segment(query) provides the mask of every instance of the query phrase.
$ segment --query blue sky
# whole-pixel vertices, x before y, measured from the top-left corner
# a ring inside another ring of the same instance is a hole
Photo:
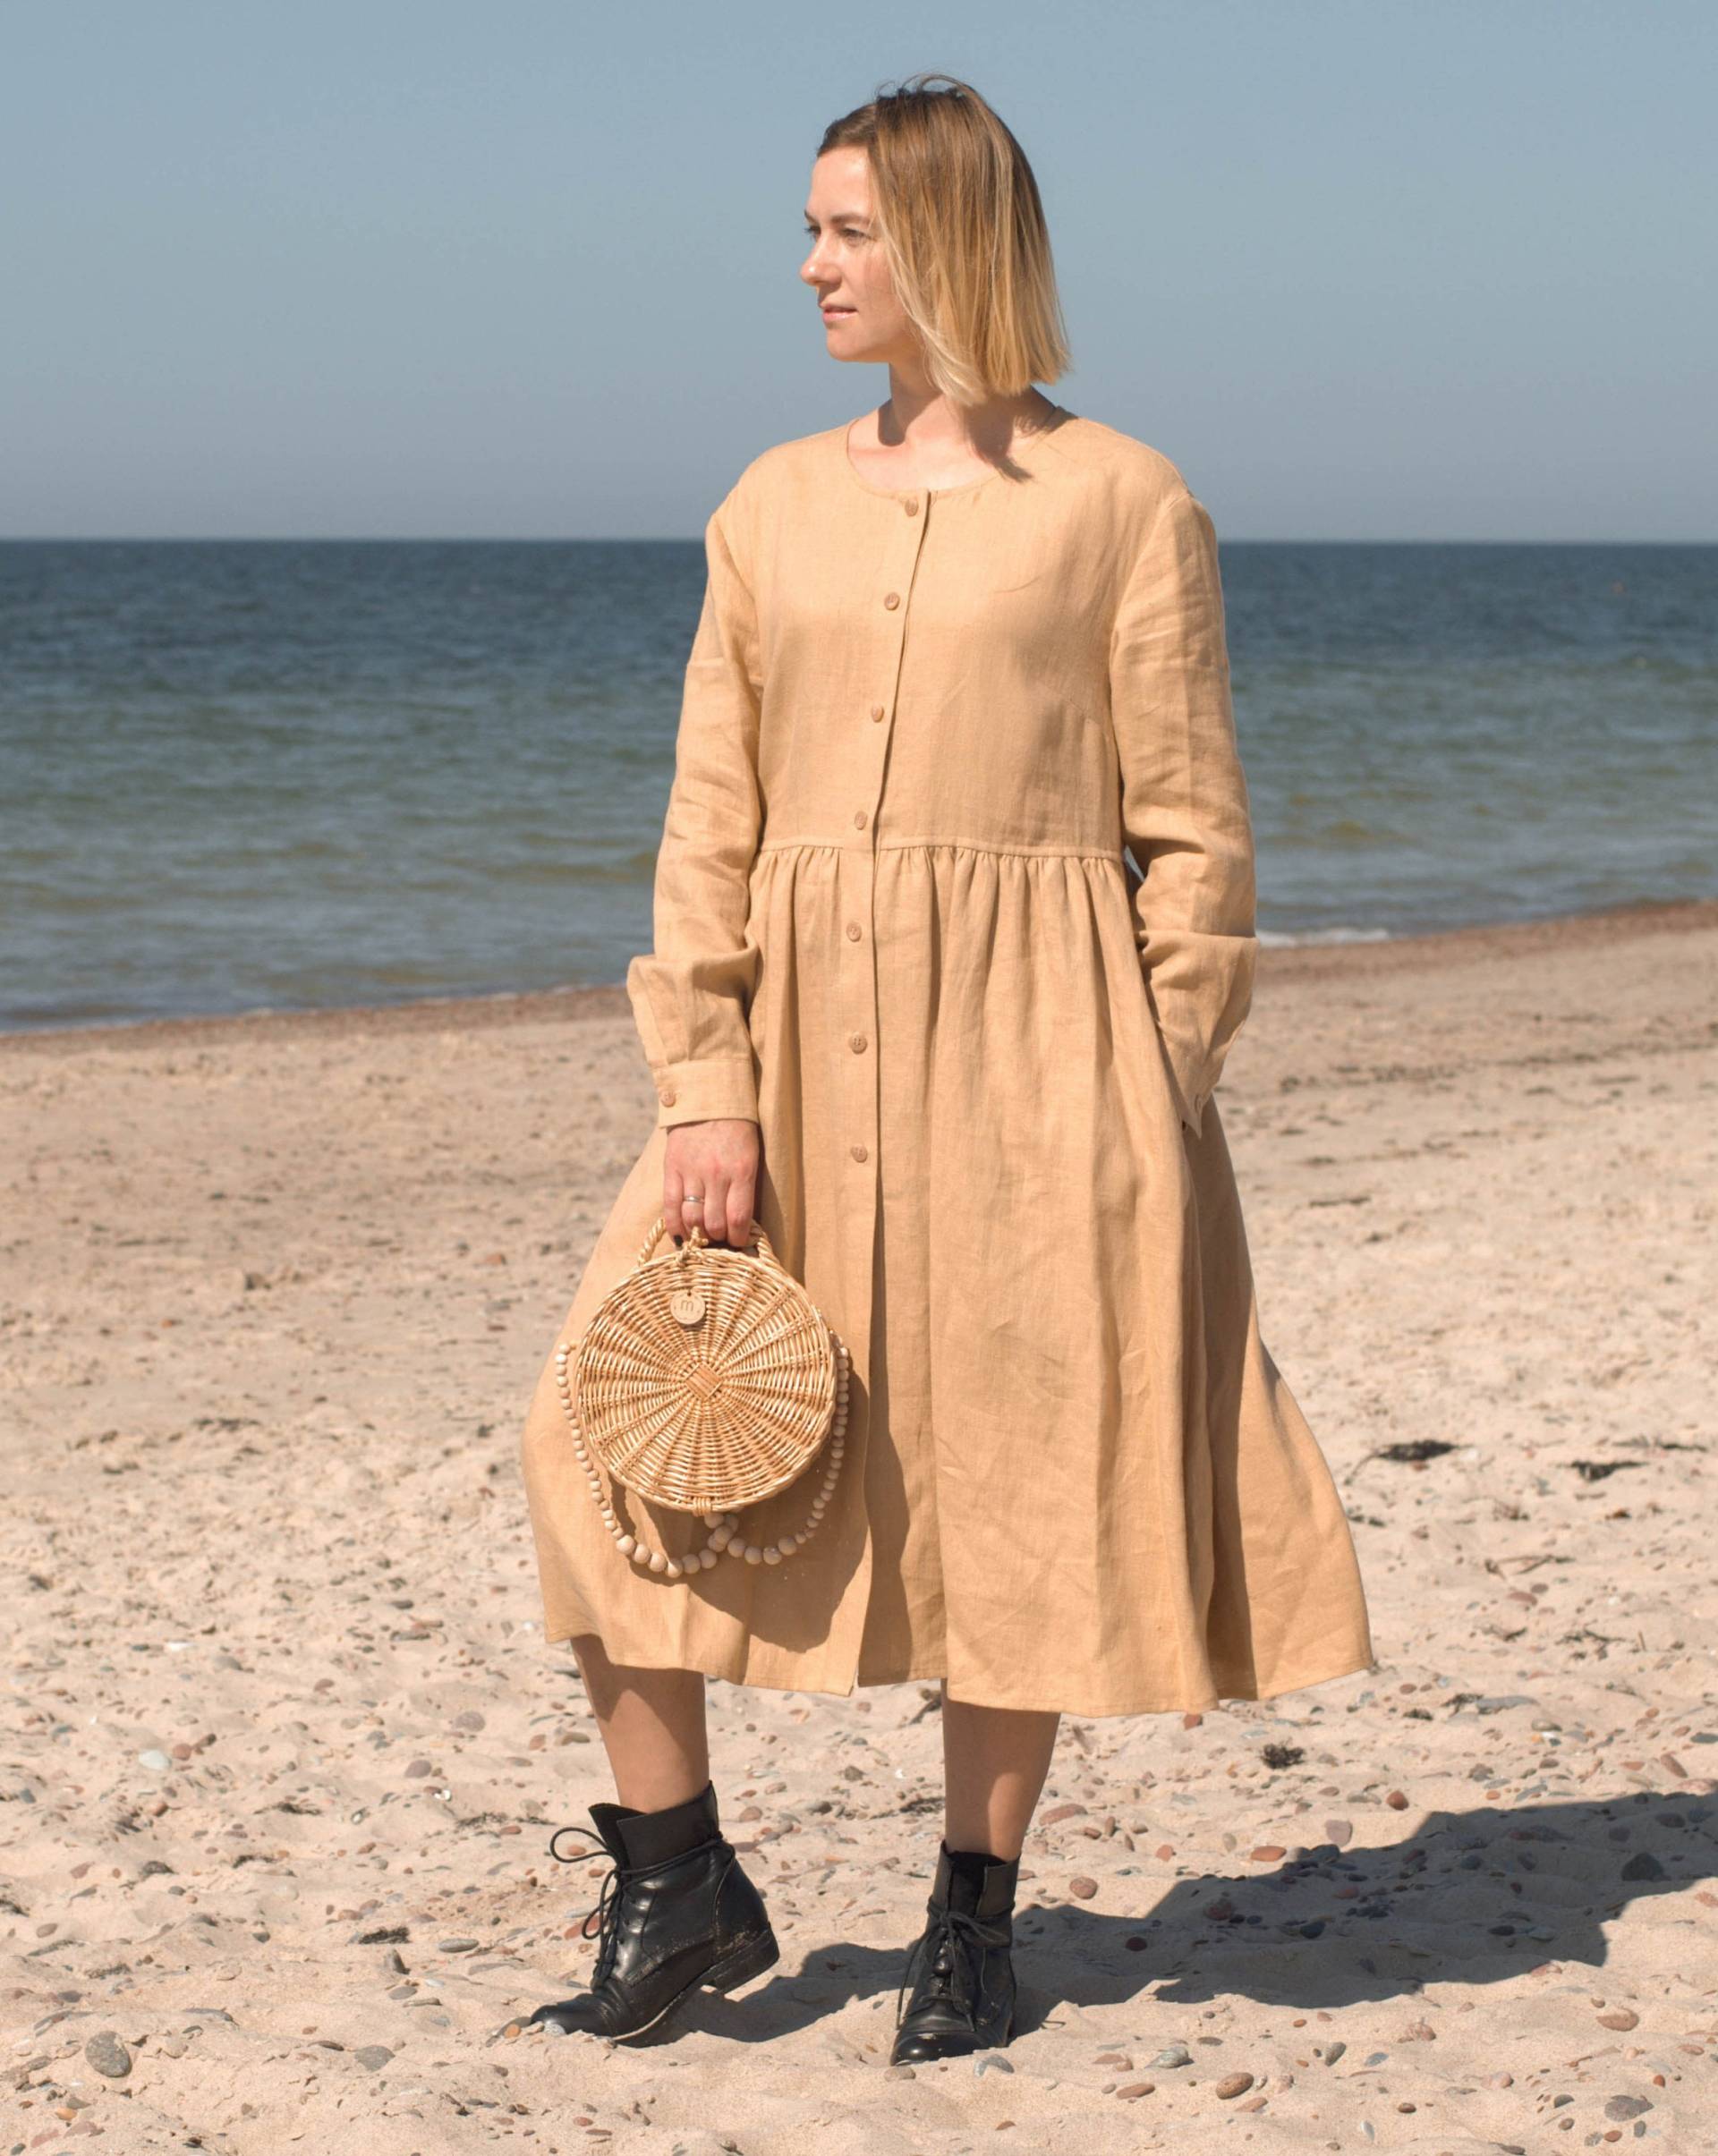
[[[805,8],[300,0],[271,5],[38,0],[7,9],[0,99],[0,537],[690,537],[752,454],[880,402],[887,370],[833,362],[799,267],[809,168],[823,126],[887,84],[929,67],[973,81],[1022,140],[1044,193],[1076,366],[1050,394],[1165,451],[1230,538],[1718,539],[1718,284],[1710,269],[1718,212],[1718,13],[1708,4],[1207,0],[1207,4]]]

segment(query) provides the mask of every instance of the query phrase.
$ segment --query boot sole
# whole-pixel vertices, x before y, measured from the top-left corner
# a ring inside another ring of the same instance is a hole
[[[772,1931],[732,1949],[670,1999],[651,2021],[608,2041],[627,2043],[660,2030],[666,2021],[684,2007],[693,1992],[702,1989],[727,1995],[777,1963],[781,1956],[778,1942]]]

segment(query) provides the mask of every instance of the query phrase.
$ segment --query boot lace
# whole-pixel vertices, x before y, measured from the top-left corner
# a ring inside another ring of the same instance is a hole
[[[927,1968],[932,1981],[928,1990],[962,2015],[975,2035],[979,2031],[975,2010],[985,1948],[1006,1944],[1003,1929],[959,1909],[931,1903],[926,1928],[909,1952],[897,2001],[897,2026],[903,2017],[903,2003],[917,1966]]]
[[[592,1990],[602,1982],[612,1967],[618,1942],[623,1870],[594,1829],[577,1824],[557,1828],[549,1845],[549,1855],[557,1861],[576,1863],[608,1857],[610,1867],[603,1880],[598,1902],[587,1914],[581,1927],[581,1936],[599,1938],[598,1952],[591,1982]],[[562,1834],[583,1834],[598,1846],[565,1855],[555,1846]],[[593,1920],[598,1929],[593,1935]]]

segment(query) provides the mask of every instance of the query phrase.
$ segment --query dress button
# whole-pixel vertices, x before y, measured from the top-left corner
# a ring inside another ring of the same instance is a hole
[[[918,514],[920,505],[917,497],[909,497],[904,505],[906,514],[909,516],[914,516]]]
[[[886,607],[892,610],[899,607],[900,601],[900,595],[896,592],[889,592],[884,598],[884,604]]]
[[[677,1099],[677,1094],[674,1090],[662,1090],[659,1093],[659,1099],[664,1106],[671,1106],[675,1104]]]
[[[855,1053],[863,1053],[868,1045],[866,1036],[861,1033],[856,1033],[851,1037],[850,1044]]]
[[[886,717],[886,708],[880,704],[872,706],[870,716],[874,722],[880,722]]]
[[[867,820],[866,811],[861,810],[855,812],[854,821],[856,828],[863,828]]]
[[[862,932],[858,922],[848,922],[846,933],[850,940],[858,940]]]
[[[868,1149],[863,1144],[856,1144],[850,1149],[854,1160],[863,1162],[868,1157]]]

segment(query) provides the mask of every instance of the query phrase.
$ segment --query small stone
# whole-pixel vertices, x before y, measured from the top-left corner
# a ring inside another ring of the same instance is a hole
[[[1148,2067],[1153,2069],[1169,2070],[1185,2067],[1192,2064],[1192,2054],[1186,2045],[1176,2042],[1164,2047],[1148,2063]]]
[[[153,1748],[137,1753],[138,1762],[150,1771],[159,1772],[167,1770],[172,1763],[167,1754],[160,1749]]]
[[[1638,2025],[1639,2016],[1635,2011],[1625,2007],[1600,2013],[1596,2017],[1600,2025],[1613,2031],[1623,2032],[1634,2029]]]
[[[1325,2047],[1323,2056],[1324,2064],[1328,2067],[1334,2065],[1345,2053],[1348,2047],[1345,2041],[1338,2040]]]
[[[1324,1837],[1339,1849],[1347,1847],[1352,1839],[1353,1832],[1352,1821],[1342,1818],[1331,1818],[1324,1822]]]
[[[1149,2081],[1139,2081],[1127,2084],[1118,2088],[1115,2092],[1118,2099],[1125,2101],[1134,2101],[1154,2092],[1155,2084]]]
[[[378,2072],[390,2062],[395,2054],[390,2048],[380,2045],[367,2045],[356,2049],[351,2055],[358,2064],[371,2072]]]
[[[1243,2071],[1227,2075],[1214,2084],[1214,2093],[1220,2100],[1228,2101],[1245,2093],[1253,2084],[1254,2077],[1250,2073]]]
[[[1501,2071],[1489,2077],[1486,2085],[1500,2089],[1507,2088],[1513,2085],[1513,2075],[1506,2071]]]
[[[1409,2024],[1401,2033],[1401,2041],[1435,2041],[1438,2032],[1428,2023],[1422,2018]]]
[[[1665,1873],[1662,1863],[1648,1851],[1641,1851],[1630,1858],[1621,1870],[1620,1879],[1630,1881],[1663,1880]]]
[[[464,1954],[477,1950],[480,1942],[473,1939],[451,1939],[438,1942],[438,1951],[449,1954]]]
[[[486,1727],[486,1719],[482,1713],[474,1710],[466,1710],[455,1718],[453,1727],[463,1731],[480,1732]]]
[[[90,2067],[97,2072],[108,2078],[122,2079],[131,2073],[132,2062],[131,2054],[115,2032],[105,2031],[89,2037],[84,2048],[84,2055]]]
[[[1265,1844],[1255,1846],[1250,1853],[1251,1862],[1277,1862],[1285,1855],[1285,1848],[1280,1845]]]
[[[1385,1801],[1389,1807],[1399,1811],[1408,1808],[1409,1800],[1406,1795],[1398,1788],[1388,1793]]]
[[[433,1762],[428,1759],[420,1758],[410,1761],[404,1770],[404,1773],[407,1778],[424,1778],[433,1773]]]
[[[1088,1900],[1094,1897],[1098,1889],[1096,1881],[1090,1877],[1080,1875],[1069,1880],[1068,1891],[1078,1899]]]
[[[909,2064],[897,2064],[889,2066],[886,2070],[883,2077],[893,2080],[911,2080],[916,2078],[915,2069]]]
[[[1070,1802],[1055,1806],[1042,1815],[1039,1824],[1045,1826],[1051,1826],[1071,1818],[1084,1814],[1087,1808],[1081,1804]]]
[[[1650,2101],[1643,2098],[1623,2094],[1611,2097],[1604,2105],[1604,2116],[1610,2120],[1619,2122],[1632,2120],[1654,2108]]]

